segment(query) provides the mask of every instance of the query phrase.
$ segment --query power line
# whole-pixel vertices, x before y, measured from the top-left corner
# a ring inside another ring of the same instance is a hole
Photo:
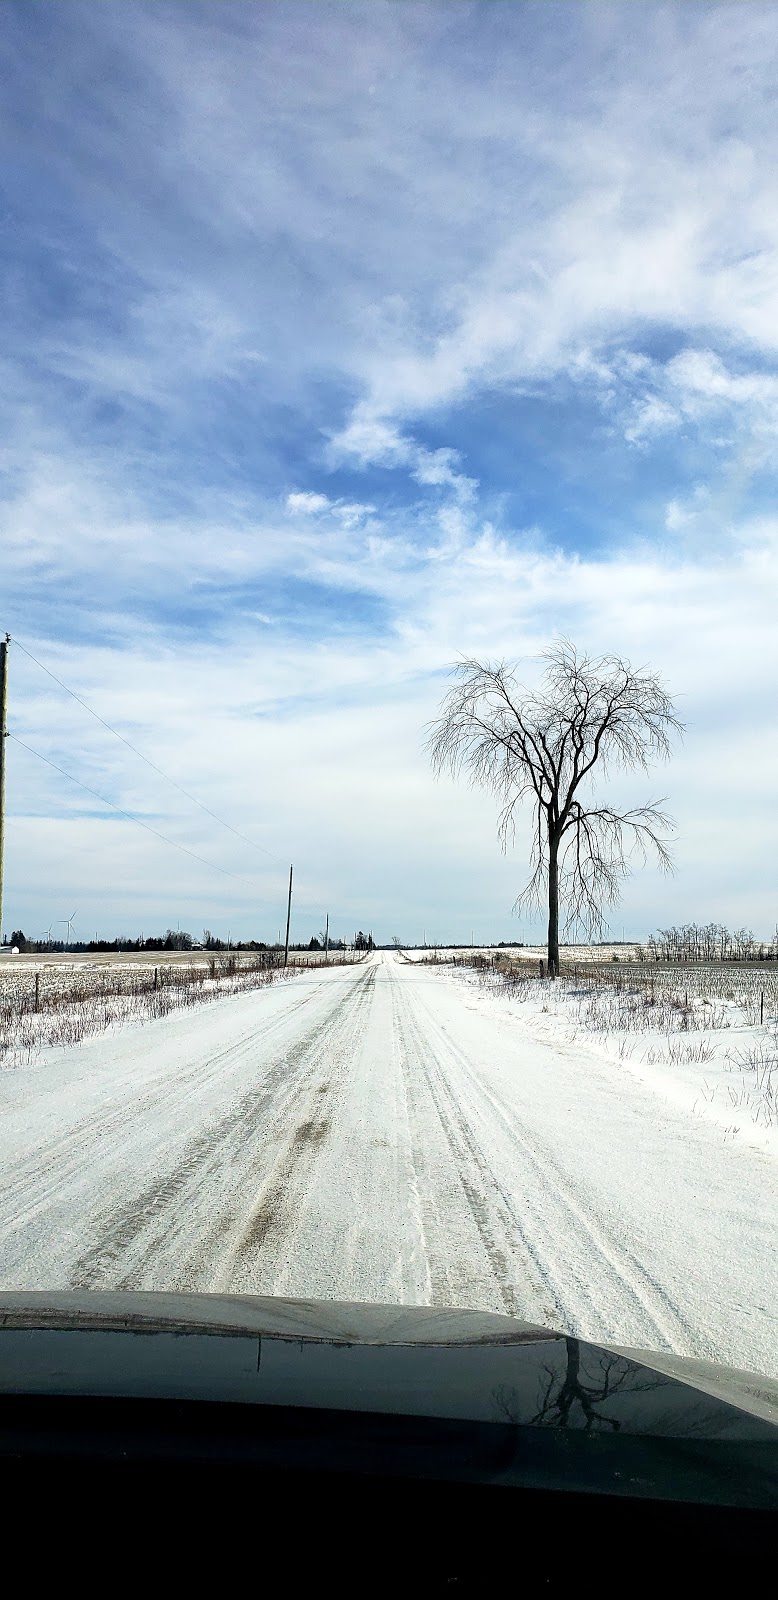
[[[284,859],[248,838],[211,810],[159,767],[124,736],[103,718],[86,702],[33,655],[15,636],[13,642],[31,660],[105,728],[124,744],[153,770],[211,818],[253,848],[275,860],[280,861]]]
[[[12,733],[8,732],[7,736],[54,770],[107,806],[164,842],[208,867],[241,882],[250,883],[249,879],[236,874],[204,858],[177,842],[169,838],[133,814],[127,812],[106,797],[100,794],[27,744]]]

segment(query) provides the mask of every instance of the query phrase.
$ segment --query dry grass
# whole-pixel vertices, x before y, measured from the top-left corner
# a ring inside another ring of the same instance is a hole
[[[740,1072],[743,1086],[740,1091],[733,1085],[727,1086],[733,1106],[739,1106],[744,1094],[753,1120],[766,1126],[778,1126],[778,1030],[768,1041],[754,1045],[750,1048],[727,1052],[727,1060],[732,1072]]]
[[[579,1003],[581,1026],[598,1033],[660,1031],[666,1034],[700,1028],[716,1030],[739,1024],[758,1025],[778,1019],[778,962],[742,964],[728,963],[680,968],[676,965],[646,967],[643,963],[597,966],[589,960],[582,964],[563,962],[556,990],[566,997],[573,995]],[[469,968],[497,981],[518,996],[537,993],[536,986],[541,980],[538,968],[506,951],[491,955],[458,953],[445,957],[445,964]],[[423,964],[444,964],[440,955],[433,953]]]
[[[692,967],[629,965],[565,965],[556,983],[540,977],[538,968],[503,951],[495,954],[457,952],[444,963],[435,953],[426,964],[450,970],[452,965],[474,971],[478,985],[521,1002],[541,1002],[540,1011],[558,1014],[576,1034],[595,1036],[601,1047],[612,1048],[620,1059],[644,1062],[648,1066],[691,1067],[714,1063],[719,1079],[716,1089],[703,1084],[701,1099],[727,1097],[727,1103],[762,1127],[778,1127],[778,971],[776,962],[714,963]],[[746,1032],[753,1036],[738,1048],[727,1047],[727,1035]],[[732,1079],[722,1082],[722,1072]]]
[[[130,963],[113,960],[100,963],[74,960],[0,968],[0,1065],[17,1065],[31,1060],[44,1047],[72,1045],[126,1023],[168,1016],[172,1011],[206,1003],[231,995],[261,988],[278,981],[286,981],[302,972],[308,963],[298,958],[285,972],[275,952],[260,952],[250,955],[224,954],[187,960]]]

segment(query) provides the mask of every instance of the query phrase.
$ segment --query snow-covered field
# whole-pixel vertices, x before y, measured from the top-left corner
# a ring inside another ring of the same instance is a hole
[[[52,953],[23,955],[0,952],[0,1068],[35,1060],[47,1045],[74,1045],[101,1032],[132,1022],[167,1016],[173,1010],[210,1003],[221,995],[232,995],[276,981],[286,981],[305,967],[325,962],[322,952],[290,952],[288,969],[283,969],[280,952],[198,951],[179,952]],[[327,959],[331,966],[353,964],[364,958],[358,953],[331,952]]]
[[[622,1038],[583,1026],[580,998],[567,985],[526,984],[527,995],[491,977],[377,954],[358,967],[302,972],[290,983],[215,1000],[209,1006],[123,1027],[0,1073],[0,1282],[3,1287],[113,1287],[213,1289],[387,1302],[448,1304],[506,1311],[589,1337],[688,1353],[778,1376],[778,1162],[770,1123],[733,1115],[699,1091],[699,1073],[712,1062],[659,1059],[668,1042],[626,1030]],[[747,1023],[721,1030],[746,1045]],[[723,1064],[721,1084],[738,1081]]]
[[[582,963],[575,977],[565,973],[556,983],[543,982],[511,953],[483,952],[483,966],[471,971],[472,952],[451,951],[451,965],[464,964],[463,980],[501,1002],[539,1037],[564,1044],[583,1043],[609,1059],[617,1060],[668,1100],[722,1124],[728,1137],[778,1152],[778,971],[775,963],[745,966],[721,965],[618,969]],[[409,958],[432,968],[451,972],[447,957],[414,954]]]

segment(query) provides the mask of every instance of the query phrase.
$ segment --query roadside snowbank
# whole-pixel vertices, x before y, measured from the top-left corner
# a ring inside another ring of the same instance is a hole
[[[724,1138],[754,1146],[778,1158],[778,1024],[769,1014],[762,1026],[744,1021],[744,1008],[736,999],[690,1000],[675,1029],[650,1027],[651,1008],[646,1006],[637,1018],[623,991],[593,991],[584,984],[569,980],[510,982],[492,972],[478,972],[442,965],[435,969],[452,977],[468,991],[469,1003],[490,1012],[496,1007],[513,1017],[527,1036],[544,1043],[579,1047],[585,1054],[616,1062],[670,1105],[720,1125]]]

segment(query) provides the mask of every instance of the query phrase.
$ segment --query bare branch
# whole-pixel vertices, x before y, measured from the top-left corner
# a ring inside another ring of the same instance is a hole
[[[563,637],[541,653],[542,674],[538,689],[524,687],[504,661],[493,665],[466,658],[453,669],[455,679],[428,734],[427,744],[435,771],[467,776],[470,782],[490,788],[501,803],[498,830],[504,849],[513,837],[517,812],[526,799],[532,804],[534,821],[528,880],[514,907],[537,906],[548,891],[550,908],[549,951],[557,947],[556,888],[562,904],[564,930],[579,926],[592,935],[603,929],[605,909],[617,901],[622,881],[635,861],[653,855],[663,870],[672,870],[668,839],[675,825],[657,801],[621,812],[586,795],[595,772],[601,779],[618,769],[647,771],[652,762],[669,758],[673,737],[683,731],[674,706],[658,675],[643,668],[636,672],[619,656],[588,657]]]

